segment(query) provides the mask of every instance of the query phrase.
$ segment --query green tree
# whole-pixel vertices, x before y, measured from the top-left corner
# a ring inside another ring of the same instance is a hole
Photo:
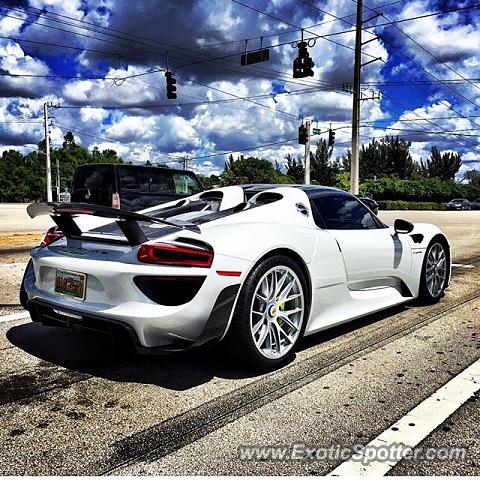
[[[15,150],[4,151],[0,159],[0,202],[20,202],[45,200],[46,194],[45,139],[38,143],[38,150],[25,155]],[[95,146],[90,153],[86,148],[76,145],[74,136],[71,132],[67,132],[64,138],[64,142],[60,148],[51,149],[52,176],[55,183],[57,159],[60,167],[61,191],[69,190],[76,166],[86,163],[123,163],[122,159],[118,156],[115,150],[109,149],[101,151]]]
[[[212,189],[220,185],[220,177],[217,175],[213,175],[213,174],[209,176],[199,175],[198,176],[203,185],[206,190]]]
[[[366,145],[362,145],[359,153],[360,171],[360,179],[362,180],[386,177],[397,177],[402,179],[406,179],[411,177],[415,169],[415,165],[409,151],[411,143],[396,136],[387,136],[379,140],[374,139]]]
[[[441,153],[435,145],[431,149],[431,155],[429,160],[428,158],[424,164],[422,160],[419,167],[422,174],[430,178],[438,178],[442,180],[454,180],[461,166],[461,155],[455,152],[447,152]]]
[[[470,185],[480,186],[480,171],[475,169],[471,169],[473,170],[466,171],[464,174],[464,179],[467,180]]]
[[[286,174],[291,178],[294,183],[298,183],[300,184],[304,183],[304,167],[303,163],[300,158],[294,159],[290,153],[285,156],[286,163],[284,165],[286,169]]]
[[[333,151],[333,147],[329,147],[326,140],[321,140],[317,142],[315,153],[310,152],[311,172],[311,178],[312,182],[322,185],[329,186],[335,185],[336,181],[336,176],[340,170],[340,165],[338,161],[332,161],[331,159]]]
[[[249,157],[245,158],[242,156],[227,166],[220,176],[220,185],[223,186],[254,183],[290,183],[292,180],[281,172],[276,170],[270,161],[253,157]]]

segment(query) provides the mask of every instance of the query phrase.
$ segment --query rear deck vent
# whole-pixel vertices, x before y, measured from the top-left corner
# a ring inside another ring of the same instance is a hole
[[[284,196],[280,194],[275,192],[267,192],[269,191],[261,193],[252,199],[252,203],[256,204],[257,205],[262,205],[272,203],[281,200]]]

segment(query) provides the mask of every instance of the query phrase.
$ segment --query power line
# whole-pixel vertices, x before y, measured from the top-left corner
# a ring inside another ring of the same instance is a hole
[[[443,100],[440,102],[456,113],[462,115],[462,113],[453,108],[453,107]],[[327,14],[335,18],[341,19],[335,15],[325,11],[313,5],[309,4],[312,7],[317,9],[323,13]],[[432,74],[431,74],[422,67],[412,60],[418,67],[422,69],[436,80],[440,80]],[[395,71],[400,75],[407,80],[409,79],[399,71],[395,67],[391,69]],[[342,19],[343,22],[348,24],[354,27],[354,24],[344,19]],[[418,16],[416,17],[411,17],[410,20],[419,19],[417,18],[422,18],[425,16]],[[374,35],[374,33],[370,31],[363,27],[362,30]],[[389,44],[393,49],[398,50],[398,49],[383,39],[384,42]],[[426,90],[420,87],[415,85],[419,89],[429,94]],[[433,122],[429,122],[436,126],[438,128],[443,128]],[[379,59],[385,64],[387,63],[383,59]],[[480,6],[480,5],[477,5],[468,7],[469,8]],[[393,22],[389,21],[387,25],[391,25]],[[308,4],[305,0],[299,0],[301,1]],[[426,16],[433,16],[433,14],[429,14]],[[401,21],[406,21],[406,19],[402,19]],[[448,86],[452,91],[457,92],[449,87]],[[394,101],[391,98],[390,96],[390,101]],[[374,10],[371,10],[377,13],[379,13]],[[410,60],[407,56],[404,57]],[[239,1],[237,0],[231,0],[234,1]],[[401,51],[399,52],[404,55]],[[351,0],[355,2],[356,4],[355,0]],[[378,26],[376,24],[375,28]],[[405,107],[407,110],[409,108]],[[386,96],[386,94],[383,95]]]
[[[452,9],[439,12],[411,17],[408,19],[392,20],[388,19],[385,15],[369,7],[365,7],[375,13],[383,16],[388,22],[375,25],[373,28],[377,28],[383,26],[393,26],[403,34],[413,41],[422,48],[443,64],[439,59],[413,39],[396,25],[396,23],[424,18],[437,15],[474,8],[480,7],[480,3],[465,7],[460,7],[457,9]],[[400,53],[405,58],[413,63],[437,81],[443,84],[457,95],[461,97],[474,105],[474,106],[479,107],[479,105],[459,92],[452,88],[447,84],[444,83],[434,75],[429,72],[423,67],[402,52],[389,42],[383,39],[384,42],[389,44],[392,48]],[[299,0],[322,12],[340,20],[340,18],[303,0]],[[465,80],[467,79],[447,65],[444,64],[454,72]],[[375,34],[366,28],[362,28],[366,33]],[[341,20],[353,27],[354,24],[343,19]],[[395,67],[393,70],[398,71]],[[231,0],[235,2],[239,0]],[[355,3],[357,1],[351,0]],[[387,63],[383,60],[382,60],[385,64]],[[404,78],[406,77],[402,74]]]
[[[37,11],[38,18],[42,15],[51,15],[72,20],[79,23],[89,25],[106,30],[118,33],[142,40],[145,40],[152,43],[157,44],[158,40],[134,34],[102,25],[95,23],[82,20],[66,15],[50,11],[29,6],[22,9],[6,6],[3,8],[9,8],[13,10],[24,12],[28,12],[28,9]],[[243,42],[246,40],[252,40],[287,34],[297,32],[297,29],[294,30],[273,32],[274,33],[267,33],[261,36],[253,37],[242,39],[201,45],[197,45],[189,47],[176,47],[180,49],[194,50],[213,47],[216,46],[220,46]],[[109,35],[109,33],[99,32],[105,35]],[[79,28],[83,28],[81,25],[75,25]],[[49,20],[56,21],[55,17]],[[310,26],[312,28],[321,24]],[[135,40],[129,40],[133,42]]]
[[[213,154],[206,155],[194,157],[190,158],[190,160],[195,160],[215,157],[229,154],[238,152],[253,151],[259,149],[277,145],[289,143],[298,140],[298,138],[294,138],[292,139],[284,140],[265,144],[239,149]]]
[[[163,71],[163,69],[154,68],[149,65],[148,66],[152,68],[152,70],[135,75],[118,78],[107,78],[116,81],[124,81],[126,77],[129,78],[133,78],[137,76],[140,76],[153,73],[159,71]],[[288,78],[288,80],[284,78],[284,72],[276,72],[281,74],[283,82],[297,83],[295,84],[309,85],[309,83],[304,83],[294,82]],[[36,23],[36,25],[40,25],[47,28],[57,28],[50,25]],[[102,78],[98,77],[88,76],[90,77],[81,77],[87,79],[96,79],[100,80]],[[270,74],[271,71],[266,69],[256,68],[254,66],[255,70],[260,70],[266,72]],[[66,31],[75,35],[80,34],[77,32],[70,31],[61,29],[62,31]],[[77,77],[63,76],[61,77],[66,78],[77,79]],[[215,58],[210,58],[205,61],[210,61],[215,60]],[[139,48],[129,46],[128,48],[138,49]],[[24,20],[17,17],[13,17],[19,20],[24,21]],[[229,69],[233,71],[238,71],[238,69]],[[112,54],[110,55],[116,57],[116,54]],[[67,48],[71,48],[71,46],[66,46]],[[142,48],[141,51],[147,51]],[[103,41],[105,39],[97,39]],[[54,78],[49,76],[47,78]],[[197,63],[196,61],[192,63]],[[151,52],[154,53],[156,52]],[[234,54],[237,55],[239,54]]]
[[[432,85],[446,83],[457,84],[461,84],[466,82],[475,82],[480,83],[480,78],[471,78],[466,80],[458,79],[450,79],[428,80],[419,80],[397,81],[393,80],[362,82],[361,85],[364,86],[402,86],[414,84],[416,85],[419,84]],[[347,81],[342,83],[348,83]]]
[[[138,109],[161,108],[190,107],[194,107],[202,105],[206,105],[223,104],[256,99],[270,98],[274,95],[276,96],[289,95],[299,95],[317,92],[321,90],[318,88],[306,88],[308,89],[298,90],[287,92],[281,92],[277,94],[264,94],[244,97],[238,97],[226,99],[209,100],[196,102],[175,103],[157,104],[131,105],[118,106],[106,105],[61,105],[57,108],[66,109],[98,108],[109,109]],[[145,85],[154,88],[156,88],[149,85]]]
[[[112,52],[108,52],[99,50],[91,49],[84,47],[78,47],[53,43],[42,41],[38,41],[27,39],[5,36],[0,35],[0,38],[11,40],[17,42],[23,42],[41,45],[44,46],[54,46],[52,47],[71,49],[80,51],[84,51],[103,54],[110,56],[120,56],[120,53],[116,54]]]
[[[313,35],[317,38],[322,39],[337,45],[348,49],[353,51],[354,49],[353,47],[341,43],[330,39],[331,38],[325,38],[315,33],[308,29],[300,27],[290,22],[281,19],[265,12],[256,8],[241,2],[238,0],[231,0],[231,1],[240,5],[244,7],[266,16],[280,22],[293,27],[297,28],[298,30],[302,30]],[[370,57],[375,58],[374,56],[369,54],[365,53],[365,55]]]
[[[380,14],[388,21],[390,25],[394,26],[397,30],[405,36],[416,45],[428,54],[438,62],[446,67],[455,74],[472,85],[476,88],[480,89],[476,84],[472,82],[460,73],[444,62],[436,55],[423,46],[415,39],[410,35],[405,32],[384,14]],[[368,7],[366,8],[376,13],[380,13],[375,10]]]
[[[421,120],[425,121],[430,124],[442,130],[443,131],[445,130],[442,126],[434,122],[433,121],[420,116],[418,113],[413,110],[413,111],[410,112],[413,114]],[[384,93],[383,96],[387,97],[390,101],[406,111],[409,111],[410,109],[400,102],[397,101],[388,95]],[[410,122],[417,123],[418,121],[419,120],[413,119],[410,120]],[[472,144],[471,140],[467,139],[465,139],[466,142]],[[419,125],[423,128],[425,129],[427,128],[423,125]],[[469,120],[468,117],[467,120]]]
[[[425,18],[447,14],[472,9],[480,8],[480,4],[475,4],[468,6],[455,8],[442,11],[405,18],[389,21],[385,23],[376,24],[374,27],[378,27],[413,21]],[[338,20],[344,21],[346,23],[353,25],[352,23],[345,21],[345,17],[339,17],[318,7],[315,5],[311,4],[304,0],[299,0],[303,3],[313,8]],[[366,29],[367,27],[363,28],[363,30],[368,33],[372,33]],[[230,0],[239,3],[238,0]],[[356,0],[351,0],[355,3],[356,3]],[[369,9],[373,11],[375,10]]]

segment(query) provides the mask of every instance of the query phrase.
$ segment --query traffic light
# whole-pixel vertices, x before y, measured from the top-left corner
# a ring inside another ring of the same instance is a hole
[[[314,75],[313,68],[315,64],[313,60],[310,56],[307,47],[307,42],[302,41],[297,44],[298,50],[298,56],[294,59],[293,64],[293,78],[302,78]]]
[[[166,72],[165,72],[167,91],[167,98],[170,99],[175,99],[177,98],[176,89],[177,91],[176,84],[176,79],[172,77],[172,72],[168,71]]]
[[[299,126],[298,131],[298,140],[299,144],[303,144],[304,145],[307,143],[308,139],[308,133],[306,125],[303,124]]]
[[[329,129],[328,145],[329,147],[334,145],[335,141],[335,131],[331,129]]]

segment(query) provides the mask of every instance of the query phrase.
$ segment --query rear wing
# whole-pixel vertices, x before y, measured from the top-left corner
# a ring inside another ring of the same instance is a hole
[[[147,237],[141,228],[138,222],[154,223],[167,225],[181,229],[185,229],[200,233],[199,227],[193,224],[180,224],[154,217],[146,215],[115,208],[84,203],[72,203],[50,202],[48,203],[36,203],[32,204],[27,207],[27,212],[31,218],[43,215],[50,215],[51,217],[66,237],[74,238],[78,238],[82,237],[82,231],[74,219],[78,215],[91,215],[100,217],[116,219],[116,223],[124,235],[131,246],[138,245],[147,241]]]

